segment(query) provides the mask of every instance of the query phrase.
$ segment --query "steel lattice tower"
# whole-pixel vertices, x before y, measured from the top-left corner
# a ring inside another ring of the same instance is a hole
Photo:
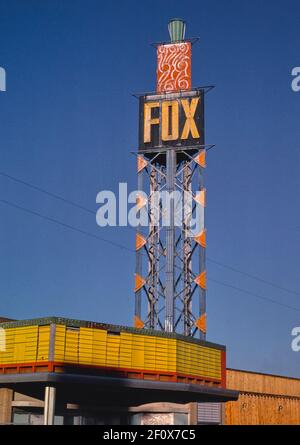
[[[157,87],[155,93],[139,95],[140,105],[140,138],[137,156],[138,188],[137,205],[138,211],[148,216],[148,227],[138,225],[136,236],[135,312],[134,324],[138,328],[148,328],[180,333],[189,336],[196,336],[198,332],[201,339],[205,339],[206,331],[206,268],[205,263],[206,241],[206,231],[204,223],[204,213],[206,193],[204,186],[204,170],[206,166],[206,152],[209,147],[205,146],[204,137],[204,96],[209,87],[191,89],[191,41],[184,40],[185,24],[179,20],[170,21],[169,28],[172,43],[157,44]],[[157,199],[158,193],[164,192],[177,192],[177,199],[170,199],[167,217],[164,202]]]

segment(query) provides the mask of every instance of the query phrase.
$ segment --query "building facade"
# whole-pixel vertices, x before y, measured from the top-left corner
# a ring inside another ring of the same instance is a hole
[[[141,424],[165,422],[188,424],[192,422],[191,402],[223,402],[237,399],[239,392],[226,389],[226,348],[221,345],[173,333],[111,325],[86,321],[53,317],[47,318],[0,323],[2,346],[0,350],[0,386],[1,390],[0,411],[0,423],[53,424]]]
[[[300,379],[281,376],[230,369],[227,370],[227,383],[229,388],[233,388],[239,391],[239,400],[226,403],[225,414],[225,423],[229,425],[267,425],[271,424],[280,425],[300,425]]]

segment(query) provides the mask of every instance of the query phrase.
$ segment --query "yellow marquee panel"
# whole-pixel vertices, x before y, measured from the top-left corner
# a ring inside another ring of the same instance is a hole
[[[60,365],[65,365],[96,367],[143,372],[148,372],[161,374],[166,373],[199,377],[220,380],[222,372],[222,362],[221,358],[222,350],[195,342],[169,336],[159,335],[141,331],[112,330],[89,327],[70,327],[60,324],[55,324],[55,337],[54,344],[50,346],[51,332],[50,325],[36,326],[24,326],[5,329],[6,349],[0,351],[0,366],[26,364],[49,362],[49,351],[54,349],[54,362]]]

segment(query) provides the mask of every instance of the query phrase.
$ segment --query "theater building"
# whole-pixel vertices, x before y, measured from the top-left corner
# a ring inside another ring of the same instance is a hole
[[[192,414],[191,403],[205,402],[218,403],[237,399],[239,392],[226,389],[226,350],[224,346],[172,333],[110,325],[84,321],[52,317],[39,319],[7,322],[1,323],[0,378],[1,395],[0,404],[0,423],[85,424],[141,424],[149,422],[180,424],[188,424],[192,422]]]
[[[139,330],[111,325],[59,318],[47,318],[38,320],[10,321],[1,318],[0,369],[0,424],[123,424],[138,424],[191,425],[220,424],[235,425],[300,424],[300,379],[233,369],[225,369],[225,350],[223,346],[178,335]]]

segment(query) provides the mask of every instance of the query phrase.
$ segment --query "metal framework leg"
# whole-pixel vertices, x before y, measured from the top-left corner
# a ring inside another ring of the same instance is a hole
[[[204,339],[206,331],[206,271],[205,264],[206,242],[206,233],[204,225],[205,192],[203,180],[203,170],[205,166],[205,149],[200,149],[191,155],[186,151],[179,152],[174,148],[169,148],[148,159],[138,154],[138,188],[146,193],[148,197],[143,205],[148,205],[149,226],[146,228],[138,227],[137,257],[136,262],[135,314],[138,319],[137,327],[143,327],[181,333],[188,336],[199,336]],[[164,209],[161,201],[153,198],[155,194],[163,191],[172,192],[177,192],[176,199],[168,197],[168,205]],[[197,230],[192,231],[191,226],[194,221],[199,221]],[[177,201],[178,195],[181,199],[179,205]]]
[[[173,332],[174,328],[174,306],[175,290],[174,286],[175,280],[174,272],[175,256],[175,237],[174,214],[174,198],[171,197],[169,201],[169,220],[166,229],[166,305],[165,328],[166,332]],[[168,149],[166,157],[166,167],[167,171],[166,188],[167,192],[170,194],[175,191],[175,180],[176,158],[176,153],[174,149]]]

